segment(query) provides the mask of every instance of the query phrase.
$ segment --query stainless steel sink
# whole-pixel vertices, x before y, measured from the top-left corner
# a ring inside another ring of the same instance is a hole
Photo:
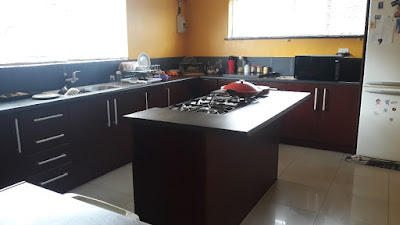
[[[109,85],[108,84],[106,85],[98,85],[88,86],[80,88],[77,89],[80,90],[80,93],[84,93],[93,92],[102,91],[112,89],[119,88],[121,87]]]

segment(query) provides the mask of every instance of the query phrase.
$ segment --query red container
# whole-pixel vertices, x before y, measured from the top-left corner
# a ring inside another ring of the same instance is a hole
[[[228,60],[228,74],[234,74],[235,66],[235,60]]]

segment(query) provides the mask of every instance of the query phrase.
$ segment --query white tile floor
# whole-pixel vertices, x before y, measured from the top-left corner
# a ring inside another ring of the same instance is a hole
[[[278,169],[278,179],[243,221],[240,225],[305,225],[395,225],[400,224],[400,172],[353,164],[344,161],[345,154],[287,145],[280,145]],[[129,164],[89,182],[71,191],[106,201],[126,209],[133,211],[134,206],[133,202],[132,165]]]

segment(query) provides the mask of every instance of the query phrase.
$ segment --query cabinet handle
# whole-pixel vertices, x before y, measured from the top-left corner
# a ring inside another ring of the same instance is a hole
[[[314,111],[318,110],[317,109],[317,105],[318,95],[318,88],[315,88],[314,101]]]
[[[63,158],[67,156],[67,154],[63,153],[65,154],[62,154],[58,156],[42,161],[36,163],[39,165],[41,165],[46,164],[53,161]]]
[[[170,88],[167,88],[168,104],[169,107],[170,105]]]
[[[146,109],[148,109],[148,94],[146,91],[145,95],[145,99]]]
[[[326,109],[326,96],[327,90],[328,89],[324,88],[323,96],[323,100],[322,111],[325,111]]]
[[[118,118],[117,105],[117,101],[118,100],[114,99],[114,105],[115,119],[114,121],[115,125],[118,125]]]
[[[109,127],[111,127],[110,114],[110,104],[108,99],[107,102],[107,116],[108,120],[107,125]]]
[[[63,116],[62,112],[61,114],[58,114],[45,117],[39,118],[34,119],[34,122],[38,122],[47,120],[61,117]]]
[[[40,185],[43,186],[47,184],[55,181],[65,177],[69,175],[69,173],[67,172],[64,173],[60,175],[55,177],[43,182],[40,182]]]
[[[19,124],[18,120],[16,117],[15,122],[16,137],[17,139],[18,153],[22,153],[21,141],[20,139]]]
[[[47,138],[39,140],[36,141],[36,144],[39,144],[53,140],[64,137],[65,135],[66,134],[61,134],[59,135],[58,135]]]

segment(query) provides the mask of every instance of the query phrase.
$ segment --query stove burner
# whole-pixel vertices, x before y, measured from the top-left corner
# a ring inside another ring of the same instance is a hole
[[[257,99],[260,97],[242,98],[236,96],[232,96],[228,94],[223,92],[223,93],[218,92],[216,93],[212,93],[208,95],[200,97],[181,103],[168,107],[170,109],[183,111],[200,112],[211,114],[225,114],[234,110],[245,106],[251,104],[258,102]]]

